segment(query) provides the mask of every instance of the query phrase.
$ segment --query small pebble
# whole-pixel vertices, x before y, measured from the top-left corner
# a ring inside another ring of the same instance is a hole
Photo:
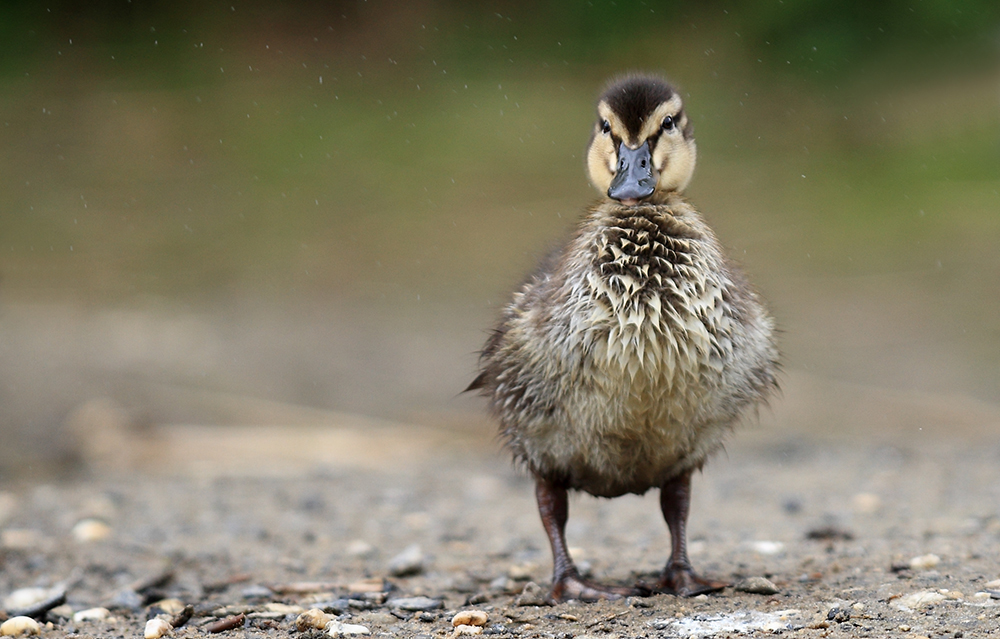
[[[852,504],[855,511],[864,514],[872,514],[878,511],[881,507],[881,500],[879,496],[871,493],[858,493],[852,499]]]
[[[170,615],[178,615],[184,608],[184,604],[179,599],[173,598],[166,598],[168,599],[163,599],[155,603],[150,606],[157,608]]]
[[[110,615],[110,611],[106,608],[102,607],[94,607],[76,612],[72,617],[74,622],[94,621],[107,619]]]
[[[467,635],[478,635],[483,633],[483,627],[479,626],[469,625],[459,625],[454,627],[455,628],[452,636]]]
[[[761,540],[752,542],[751,547],[756,553],[770,556],[779,554],[784,551],[784,545],[782,542]]]
[[[369,629],[365,626],[361,625],[343,623],[338,621],[331,621],[326,627],[326,633],[332,637],[337,637],[349,635],[367,635],[371,634]]]
[[[72,529],[72,537],[79,543],[90,543],[100,541],[106,539],[111,536],[113,529],[106,523],[98,519],[92,518],[87,518],[79,521]]]
[[[266,603],[264,607],[267,612],[278,613],[285,615],[297,615],[305,612],[302,606],[290,605],[276,602]]]
[[[507,575],[509,578],[515,581],[526,581],[530,580],[534,571],[538,569],[538,565],[530,562],[526,563],[513,565],[508,568]]]
[[[147,621],[145,626],[144,635],[145,639],[159,639],[159,638],[170,634],[172,630],[170,623],[163,619],[157,617]]]
[[[392,608],[412,612],[434,610],[443,607],[443,602],[437,599],[433,599],[428,597],[419,596],[415,597],[400,598],[389,600],[388,605]]]
[[[347,554],[352,557],[359,557],[363,558],[370,557],[375,554],[375,547],[363,540],[355,539],[348,543],[346,550]]]
[[[848,610],[842,609],[838,606],[835,606],[828,611],[827,618],[828,621],[833,621],[837,623],[845,623],[851,619],[851,612]]]
[[[261,612],[251,612],[246,614],[247,619],[260,619],[274,621],[285,619],[288,615],[278,612],[268,612],[265,611]]]
[[[350,600],[344,598],[331,600],[317,601],[310,604],[312,608],[315,608],[327,613],[344,614],[350,609]]]
[[[528,582],[524,587],[521,594],[515,600],[515,606],[539,606],[548,604],[548,600],[544,591],[539,585],[533,582]]]
[[[368,578],[348,584],[347,588],[350,593],[375,593],[388,591],[389,587],[385,580],[378,578]]]
[[[261,585],[250,585],[240,590],[240,596],[244,599],[254,600],[261,599],[269,599],[274,596],[274,592],[268,587]]]
[[[143,605],[143,598],[134,590],[129,588],[120,591],[114,595],[109,603],[108,607],[132,610],[139,610]]]
[[[734,587],[735,590],[752,594],[771,595],[776,594],[780,592],[779,588],[771,581],[763,577],[751,577],[739,581]]]
[[[296,618],[295,626],[299,632],[304,632],[310,629],[324,629],[331,620],[330,616],[322,610],[318,608],[313,608],[301,614]]]
[[[40,632],[39,624],[33,618],[22,616],[15,616],[3,622],[0,626],[0,635],[7,636],[34,635]]]
[[[479,626],[485,626],[488,621],[488,613],[478,610],[463,610],[454,615],[451,624],[455,627],[462,625]]]
[[[909,562],[909,567],[914,570],[929,570],[937,567],[940,562],[940,557],[935,554],[927,554],[912,558]]]
[[[490,589],[494,591],[509,591],[513,590],[515,586],[514,582],[505,575],[502,575],[495,578],[489,582]]]
[[[854,539],[854,534],[843,528],[833,525],[824,525],[808,530],[806,534],[806,539],[822,541],[849,541]]]
[[[273,592],[281,594],[295,594],[297,595],[324,592],[328,592],[338,587],[336,584],[328,582],[304,581],[282,584],[276,584],[270,588]]]
[[[400,617],[389,612],[381,611],[377,611],[365,615],[364,620],[367,623],[375,625],[388,625],[397,623],[400,619]],[[405,614],[398,611],[395,611],[399,614]]]
[[[1000,579],[996,579],[991,581],[984,584],[984,588],[989,589],[1000,589]]]
[[[930,590],[922,590],[899,598],[893,603],[897,608],[900,607],[907,609],[917,609],[934,605],[947,599],[946,595]]]
[[[57,621],[63,623],[73,619],[74,613],[72,607],[67,604],[62,604],[64,605],[56,606],[47,612],[46,617],[49,620]]]
[[[426,560],[421,548],[418,544],[413,544],[391,559],[388,565],[388,571],[393,576],[399,577],[415,575],[423,572]]]
[[[41,537],[39,533],[30,529],[25,529],[9,528],[0,532],[0,546],[12,550],[28,550],[37,546],[41,541]]]

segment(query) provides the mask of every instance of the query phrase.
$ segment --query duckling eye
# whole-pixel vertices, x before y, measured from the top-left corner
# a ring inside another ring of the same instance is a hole
[[[611,127],[609,121],[605,120],[604,119],[601,123],[601,129],[602,133],[606,134],[610,132]]]
[[[676,125],[676,121],[673,116],[668,115],[664,119],[662,125],[662,130],[667,131],[673,130]]]

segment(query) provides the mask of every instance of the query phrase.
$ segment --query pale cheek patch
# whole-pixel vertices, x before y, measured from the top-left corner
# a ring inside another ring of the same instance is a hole
[[[662,173],[666,165],[667,165],[670,154],[668,149],[668,145],[661,142],[655,149],[653,155],[653,163],[654,167],[658,172]]]
[[[614,149],[609,137],[599,137],[594,139],[588,152],[587,161],[588,174],[591,182],[600,192],[605,193],[610,186],[613,176],[613,172],[616,161]]]

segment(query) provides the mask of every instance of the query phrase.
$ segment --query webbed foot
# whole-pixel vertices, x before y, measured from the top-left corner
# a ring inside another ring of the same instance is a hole
[[[685,597],[689,597],[707,593],[718,592],[731,584],[726,582],[712,580],[699,576],[689,567],[668,567],[661,574],[656,587],[656,591]]]
[[[570,575],[562,578],[553,584],[551,600],[557,603],[573,599],[586,602],[592,602],[602,600],[614,600],[629,596],[640,594],[640,591],[634,588],[614,586],[606,586],[592,582],[576,575]]]

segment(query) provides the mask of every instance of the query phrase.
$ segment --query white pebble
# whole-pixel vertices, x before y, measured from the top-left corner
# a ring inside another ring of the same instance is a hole
[[[370,635],[370,631],[366,626],[353,624],[348,624],[337,621],[330,621],[326,627],[326,633],[332,637],[338,637],[348,635]]]
[[[183,611],[185,606],[183,602],[175,598],[168,598],[156,602],[153,606],[157,607],[164,612],[171,615],[176,615]]]
[[[79,521],[73,528],[72,531],[73,538],[80,543],[89,543],[104,540],[111,536],[113,530],[108,524],[98,519],[91,518],[87,518]]]
[[[420,546],[416,544],[409,546],[396,556],[389,562],[388,569],[391,575],[399,577],[413,575],[422,572],[425,566],[425,558]]]
[[[996,579],[985,584],[985,588],[990,589],[996,589],[1000,588],[1000,579]]]
[[[878,511],[881,507],[881,500],[878,495],[871,493],[858,493],[852,499],[853,507],[855,511],[864,514],[872,514]]]
[[[304,632],[310,629],[324,629],[331,620],[330,616],[320,609],[313,608],[301,614],[297,617],[295,624],[299,632]]]
[[[453,636],[464,635],[477,635],[482,634],[483,630],[482,626],[464,625],[455,626]]]
[[[17,616],[9,619],[0,624],[0,635],[5,636],[17,636],[26,634],[30,635],[39,634],[40,628],[37,622],[33,618],[22,616]]]
[[[784,545],[782,542],[772,541],[763,541],[756,541],[751,544],[752,549],[759,554],[764,555],[777,555],[784,551]]]
[[[754,594],[771,595],[779,593],[780,589],[771,581],[763,577],[756,576],[742,579],[734,585],[734,589],[738,591]]]
[[[909,563],[910,568],[914,570],[927,570],[935,568],[940,562],[940,557],[934,554],[927,554],[912,558]]]
[[[369,578],[349,583],[346,589],[352,593],[376,593],[383,592],[387,590],[386,582],[381,578]]]
[[[73,622],[79,622],[101,620],[108,618],[110,616],[110,612],[107,608],[101,607],[97,607],[79,611],[73,614]]]
[[[924,590],[915,592],[897,599],[893,604],[898,608],[913,610],[934,605],[947,599],[946,595],[930,590]]]
[[[290,605],[277,602],[266,603],[264,607],[267,612],[280,613],[284,615],[294,614],[297,615],[304,612],[304,608],[297,605]]]
[[[28,529],[9,528],[0,532],[0,545],[5,548],[13,550],[27,550],[38,546],[41,541],[41,537],[38,532]]]
[[[349,556],[356,557],[369,557],[373,555],[376,549],[369,543],[360,539],[355,539],[347,544],[346,551]]]
[[[162,637],[170,634],[172,630],[171,624],[165,620],[160,618],[153,618],[146,622],[144,634],[145,639],[159,639]]]
[[[452,626],[457,627],[462,625],[475,626],[485,626],[488,620],[488,614],[480,610],[463,610],[454,615],[452,622]]]

